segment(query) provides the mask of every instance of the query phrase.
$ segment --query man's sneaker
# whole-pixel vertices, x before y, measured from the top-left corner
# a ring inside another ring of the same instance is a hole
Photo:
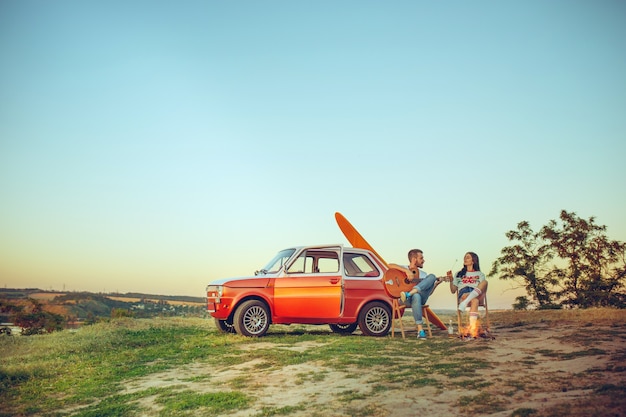
[[[420,330],[418,333],[417,338],[420,339],[426,339],[427,337],[427,336],[424,330]]]
[[[400,298],[403,304],[404,303],[405,303],[407,299],[407,293],[405,292],[401,292],[400,297]]]

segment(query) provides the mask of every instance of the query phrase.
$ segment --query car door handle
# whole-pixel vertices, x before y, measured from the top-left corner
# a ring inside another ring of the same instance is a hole
[[[332,284],[336,284],[341,280],[338,278],[332,278],[328,281]]]

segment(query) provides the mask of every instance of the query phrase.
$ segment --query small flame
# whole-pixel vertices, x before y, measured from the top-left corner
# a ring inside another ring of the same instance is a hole
[[[459,328],[459,334],[460,338],[465,340],[474,339],[481,338],[479,337],[486,338],[491,338],[488,329],[483,328],[480,322],[480,320],[476,320],[473,325],[469,324]]]
[[[479,329],[478,331],[480,325],[478,320],[477,319],[474,323],[470,324],[470,328],[469,330],[471,337],[476,338],[478,337],[479,331]]]

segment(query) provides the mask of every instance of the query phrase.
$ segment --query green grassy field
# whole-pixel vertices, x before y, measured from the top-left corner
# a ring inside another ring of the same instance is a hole
[[[178,415],[329,415],[364,416],[408,415],[391,411],[374,400],[427,388],[431,393],[460,392],[447,406],[459,415],[487,415],[507,411],[512,397],[539,392],[541,385],[529,378],[486,375],[485,371],[501,366],[489,358],[497,351],[489,341],[464,342],[440,332],[427,341],[386,337],[341,336],[330,333],[327,326],[274,326],[265,338],[249,338],[217,332],[211,319],[169,318],[165,319],[123,319],[87,326],[76,332],[67,331],[37,336],[0,338],[0,415],[89,416]],[[576,341],[574,350],[557,350],[549,346],[529,350],[515,362],[531,368],[541,361],[562,361],[607,356],[612,365],[575,375],[592,394],[588,400],[589,404],[625,395],[624,379],[626,352],[624,348],[609,352],[583,338]],[[598,310],[587,314],[570,311],[492,313],[496,339],[501,331],[513,340],[517,333],[541,327],[582,326],[594,337],[607,337],[605,326],[622,345],[626,336],[626,318],[622,310]],[[338,372],[346,378],[326,401],[289,401],[285,404],[259,405],[265,382],[262,375],[275,379],[280,374],[288,382],[285,390],[325,385]],[[578,415],[570,409],[521,407],[512,409],[507,415]],[[563,390],[581,389],[581,385],[556,372]],[[367,390],[346,385],[350,378],[365,381]],[[246,369],[229,379],[217,378],[228,370]],[[603,378],[594,378],[593,372],[603,373]],[[473,366],[466,366],[470,357]]]

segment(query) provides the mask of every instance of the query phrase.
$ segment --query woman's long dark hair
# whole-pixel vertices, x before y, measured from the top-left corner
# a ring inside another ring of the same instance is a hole
[[[473,269],[476,271],[480,271],[479,258],[477,254],[473,252],[466,252],[471,255],[473,263]],[[464,265],[462,269],[457,273],[456,277],[464,277],[467,271],[467,267]]]

